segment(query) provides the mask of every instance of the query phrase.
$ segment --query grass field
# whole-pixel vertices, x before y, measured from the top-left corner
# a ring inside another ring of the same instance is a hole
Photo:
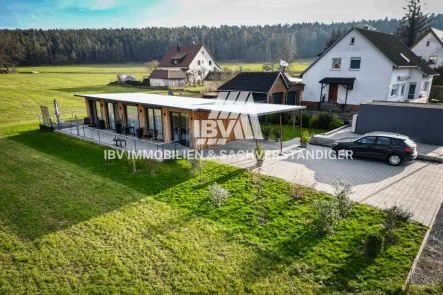
[[[365,235],[371,231],[380,231],[384,213],[365,205],[357,205],[349,217],[340,221],[331,236],[317,236],[313,234],[314,202],[320,199],[331,199],[326,194],[307,189],[305,199],[296,201],[289,198],[289,183],[278,179],[265,176],[260,200],[256,198],[256,190],[245,170],[210,162],[204,162],[202,178],[192,173],[188,160],[174,161],[153,165],[134,173],[126,160],[104,163],[103,147],[73,139],[57,133],[38,131],[36,118],[40,105],[52,106],[52,99],[57,98],[64,115],[69,117],[72,111],[84,112],[84,101],[71,95],[76,93],[141,91],[131,88],[105,85],[113,78],[113,74],[76,74],[0,75],[0,187],[0,294],[247,294],[334,294],[353,293],[364,294],[387,293],[399,289],[403,283],[425,233],[425,228],[417,223],[406,224],[398,231],[399,243],[386,248],[382,256],[373,260],[364,257],[362,251]],[[215,181],[229,191],[230,199],[220,208],[214,207],[206,188]]]
[[[120,73],[125,74],[134,74],[139,80],[144,75],[148,74],[145,69],[143,63],[126,63],[122,64],[103,64],[79,65],[57,66],[46,66],[24,67],[18,67],[17,70],[22,73],[30,72],[49,73],[80,73],[85,74],[89,73],[98,74],[116,74]],[[237,70],[240,66],[247,71],[262,71],[263,63],[253,63],[231,62],[221,62],[217,64],[222,68],[228,68],[232,70]],[[291,62],[290,68],[292,72],[301,72],[305,69],[312,63],[313,59],[302,59],[292,63]]]

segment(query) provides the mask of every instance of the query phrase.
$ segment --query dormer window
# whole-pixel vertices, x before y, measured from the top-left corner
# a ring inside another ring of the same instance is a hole
[[[355,43],[355,37],[351,37],[350,45],[354,45]]]
[[[177,65],[178,63],[179,65],[179,60],[175,59],[171,59],[171,64]]]

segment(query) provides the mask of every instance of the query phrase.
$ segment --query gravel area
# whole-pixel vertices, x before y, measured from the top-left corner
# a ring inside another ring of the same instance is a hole
[[[442,205],[437,216],[430,234],[420,257],[415,270],[411,278],[411,283],[421,285],[436,285],[443,281],[443,207]]]

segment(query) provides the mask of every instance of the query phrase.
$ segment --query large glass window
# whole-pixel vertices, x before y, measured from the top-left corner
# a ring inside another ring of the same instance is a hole
[[[115,121],[118,117],[118,108],[116,103],[107,103],[108,116],[109,124],[109,128],[111,129],[115,129]]]
[[[138,114],[138,110],[137,106],[129,105],[127,105],[126,108],[127,121],[128,127],[132,127],[136,128],[140,127]]]
[[[146,108],[147,121],[148,127],[147,125],[148,130],[152,131],[158,134],[158,136],[159,140],[163,140],[163,129],[162,118],[161,109]]]

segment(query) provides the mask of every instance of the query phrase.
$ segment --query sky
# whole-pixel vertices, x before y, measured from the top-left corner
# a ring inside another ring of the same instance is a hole
[[[205,25],[209,26],[232,25],[259,25],[284,23],[319,22],[327,23],[368,19],[393,18],[401,18],[405,12],[401,9],[406,0],[235,0],[96,0],[0,0],[0,28],[14,29],[39,28],[44,29],[65,28],[139,28],[151,26],[190,26]],[[442,0],[427,0],[426,11],[432,13],[443,13],[443,7]]]

